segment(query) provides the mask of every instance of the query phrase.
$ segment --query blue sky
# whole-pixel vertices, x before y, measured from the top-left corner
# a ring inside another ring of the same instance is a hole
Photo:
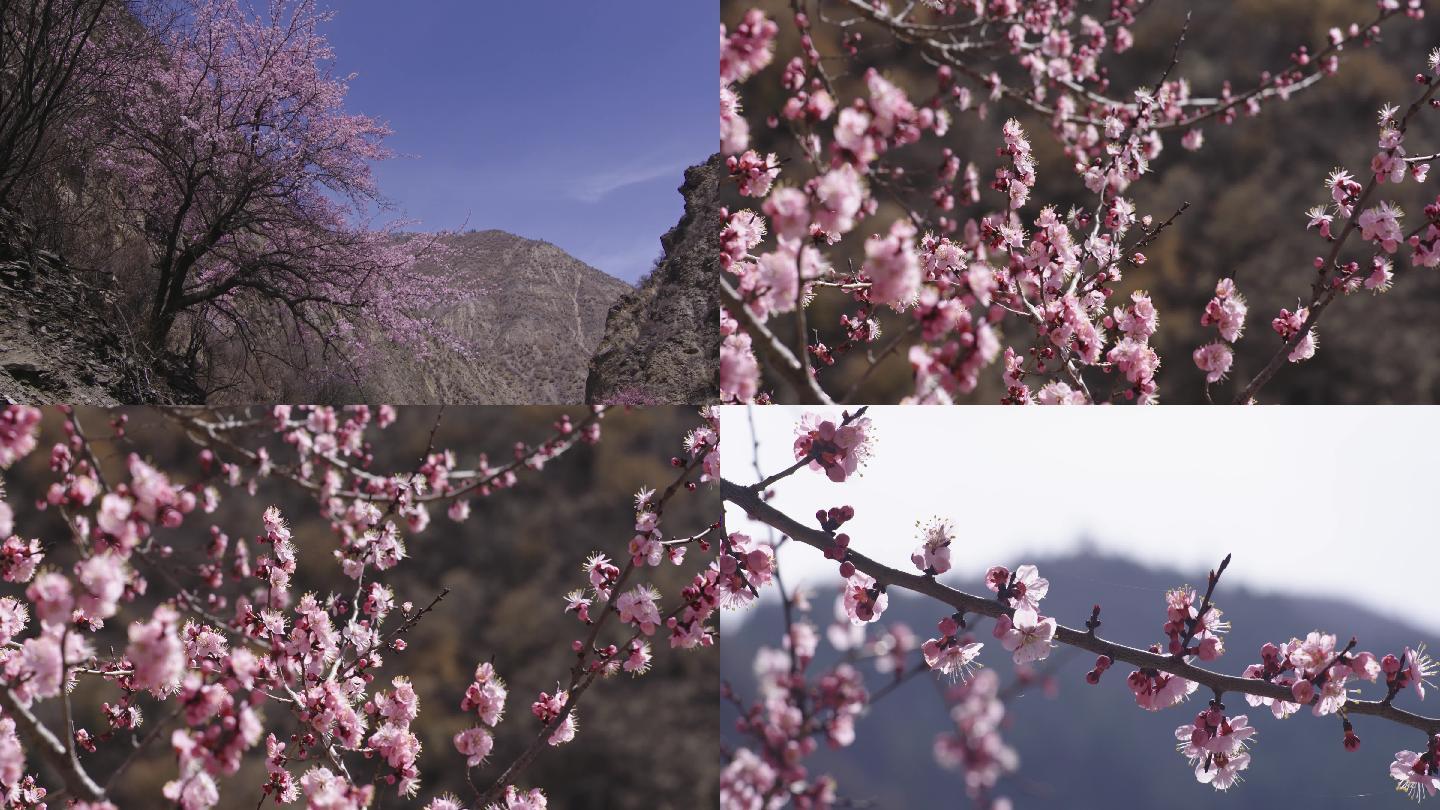
[[[1433,413],[1406,407],[1294,408],[1288,407],[1115,409],[871,406],[876,439],[873,454],[859,476],[839,486],[806,469],[776,485],[773,505],[798,517],[845,502],[857,510],[847,528],[856,550],[903,570],[913,570],[908,556],[918,544],[915,525],[934,517],[951,518],[958,530],[950,581],[974,592],[988,566],[1025,564],[1028,558],[1098,550],[1149,565],[1193,572],[1192,584],[1231,551],[1235,559],[1224,577],[1257,590],[1346,600],[1440,634],[1440,594],[1432,587],[1415,589],[1419,574],[1398,574],[1408,587],[1357,587],[1357,572],[1440,570],[1440,531],[1435,526],[1433,460],[1440,451]],[[771,474],[793,463],[794,424],[806,409],[838,416],[840,409],[729,406],[722,408],[722,468],[735,483],[754,483],[752,434],[759,437],[761,469]],[[779,552],[786,582],[834,585],[836,565],[813,549],[791,543]],[[766,536],[766,530],[729,505],[732,529]]]
[[[336,53],[338,74],[356,72],[346,108],[387,121],[395,133],[386,143],[399,156],[376,167],[381,190],[419,230],[496,228],[550,242],[614,276],[634,282],[660,253],[659,236],[678,221],[684,207],[677,191],[685,166],[701,161],[717,148],[718,5],[712,0],[551,0],[547,2],[505,2],[494,0],[328,0],[337,15],[326,31]]]

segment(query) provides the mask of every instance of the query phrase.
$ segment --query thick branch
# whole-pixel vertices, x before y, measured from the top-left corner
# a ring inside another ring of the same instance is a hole
[[[1055,641],[1144,668],[1166,672],[1206,686],[1215,691],[1246,694],[1294,703],[1295,699],[1290,689],[1267,681],[1228,675],[1204,669],[1172,656],[1154,653],[1105,640],[1093,634],[1061,625],[1056,630]],[[879,588],[898,587],[931,597],[961,611],[995,618],[1013,613],[1010,608],[993,599],[972,595],[942,584],[933,578],[892,568],[871,559],[851,549],[847,558],[859,570],[874,578]],[[770,526],[795,540],[823,551],[833,543],[830,535],[818,529],[807,527],[762,500],[759,494],[747,488],[721,479],[721,498],[743,508],[753,519]],[[1431,734],[1440,733],[1440,719],[1415,714],[1395,707],[1386,701],[1347,700],[1343,709],[1350,715],[1373,715]]]

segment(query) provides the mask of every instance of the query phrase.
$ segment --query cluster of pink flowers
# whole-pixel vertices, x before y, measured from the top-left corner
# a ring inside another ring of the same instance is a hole
[[[1213,384],[1225,378],[1233,362],[1233,344],[1242,336],[1248,308],[1244,298],[1238,291],[1233,279],[1224,278],[1217,283],[1214,296],[1207,304],[1201,319],[1201,326],[1216,326],[1221,339],[1197,348],[1192,355],[1197,368],[1206,373],[1206,382]]]
[[[983,647],[983,643],[963,640],[959,635],[959,627],[955,618],[948,616],[938,622],[939,638],[927,640],[921,648],[925,664],[931,668],[956,678],[962,678],[973,667],[980,651]]]
[[[41,807],[48,788],[26,766],[43,753],[26,748],[54,738],[32,711],[45,701],[66,700],[81,678],[113,691],[102,707],[100,729],[76,726],[71,744],[87,752],[160,733],[161,723],[177,768],[162,790],[167,801],[186,810],[203,810],[221,803],[221,787],[264,740],[264,795],[283,803],[347,810],[371,806],[381,790],[412,798],[421,790],[418,694],[404,674],[378,675],[404,658],[409,631],[445,597],[441,592],[425,608],[398,599],[384,576],[407,561],[406,536],[426,530],[430,508],[441,506],[457,521],[469,516],[452,504],[502,491],[574,446],[598,441],[601,409],[579,422],[562,415],[548,441],[516,444],[510,462],[462,469],[453,450],[430,451],[415,472],[376,471],[374,432],[396,423],[394,408],[275,406],[260,420],[194,409],[163,414],[199,444],[193,481],[183,484],[135,452],[123,458],[123,480],[106,479],[75,411],[58,411],[65,436],[50,452],[51,482],[36,507],[54,510],[73,535],[73,549],[15,536],[12,506],[5,504],[0,571],[25,597],[0,597],[0,706],[0,746],[0,791],[11,806]],[[690,545],[708,550],[714,523],[694,535],[666,539],[659,528],[669,498],[718,477],[718,418],[707,410],[674,462],[676,476],[662,497],[645,488],[636,500],[636,536],[623,569],[597,553],[583,568],[591,589],[566,603],[589,639],[572,643],[578,661],[571,684],[539,697],[533,708],[553,746],[575,738],[577,698],[596,677],[649,670],[651,637],[664,631],[675,649],[714,645],[713,612],[719,607],[719,564],[705,562],[670,610],[662,607],[660,591],[637,575],[665,560],[681,564]],[[214,524],[194,550],[180,545],[181,533],[227,497],[245,498],[267,479],[277,479],[313,496],[336,537],[336,568],[356,582],[353,598],[297,591],[303,575],[295,532],[277,506],[257,510],[252,537],[234,537]],[[454,736],[454,748],[471,768],[482,766],[494,749],[493,729],[503,718],[507,689],[490,662],[484,662],[458,701],[478,722]],[[38,447],[38,411],[10,406],[0,415],[9,468]],[[544,792],[498,783],[479,797],[487,808],[544,808]],[[109,808],[102,783],[83,773],[52,773],[87,809]],[[297,725],[289,739],[269,731],[278,716]],[[431,809],[462,807],[452,796],[430,801]],[[126,438],[124,416],[115,416],[112,439]],[[361,778],[348,758],[374,759]],[[615,642],[599,637],[610,616]],[[96,635],[123,620],[116,637]],[[132,604],[143,598],[148,605],[138,617]]]
[[[1431,736],[1425,751],[1419,753],[1407,750],[1398,751],[1390,767],[1390,774],[1397,782],[1397,789],[1416,799],[1431,797],[1440,791],[1440,734]]]
[[[869,457],[874,439],[874,434],[871,419],[858,414],[845,414],[839,424],[814,413],[806,413],[797,425],[794,449],[796,461],[807,461],[811,469],[824,472],[829,479],[838,483],[857,473],[859,468]]]
[[[1177,748],[1194,768],[1196,779],[1203,784],[1209,784],[1217,790],[1227,790],[1241,780],[1239,773],[1249,766],[1248,740],[1255,734],[1256,729],[1248,725],[1246,715],[1227,717],[1224,706],[1217,700],[1212,700],[1208,709],[1198,713],[1193,724],[1176,728]]]
[[[1342,51],[1376,42],[1384,21],[1424,18],[1420,0],[1385,1],[1373,22],[1332,29],[1323,46],[1295,48],[1286,67],[1260,74],[1247,91],[1228,79],[1213,99],[1192,94],[1190,83],[1166,70],[1161,84],[1117,93],[1104,61],[1129,49],[1138,2],[1113,2],[1103,20],[1064,2],[959,3],[936,0],[902,12],[880,3],[858,2],[817,20],[802,10],[793,15],[795,54],[780,55],[782,23],[750,8],[732,29],[721,24],[721,143],[733,181],[754,206],[726,209],[721,238],[727,297],[721,370],[721,396],[728,402],[767,401],[769,373],[810,401],[835,401],[824,372],[848,353],[863,373],[895,356],[908,359],[914,383],[907,403],[948,403],[975,390],[985,369],[1003,356],[1007,403],[1158,402],[1161,358],[1151,340],[1159,324],[1155,306],[1143,292],[1121,292],[1125,274],[1147,262],[1142,249],[1169,223],[1139,212],[1127,193],[1161,155],[1169,132],[1189,151],[1202,148],[1206,125],[1228,125],[1337,72]],[[1353,230],[1380,252],[1367,263],[1319,259],[1324,281],[1316,295],[1389,288],[1395,272],[1388,256],[1408,241],[1419,265],[1440,265],[1440,229],[1428,212],[1425,226],[1408,236],[1393,202],[1364,206],[1375,185],[1427,178],[1427,160],[1405,153],[1407,114],[1384,108],[1369,188],[1341,170],[1328,180],[1334,205],[1310,213],[1325,239],[1341,243]],[[991,208],[982,207],[981,170],[942,141],[962,118],[982,123],[1003,103],[1041,114],[1095,202],[1081,209],[1043,205],[1030,214],[1038,167],[1028,136],[1015,117],[1000,126]],[[1245,302],[1226,278],[1201,319],[1221,336],[1191,354],[1210,387],[1228,377],[1245,317]],[[927,56],[902,82],[866,64],[859,31],[874,29]],[[1278,354],[1296,363],[1313,355],[1318,299],[1274,321],[1286,345]],[[880,350],[879,306],[910,313],[916,323],[896,340],[906,351]],[[805,310],[822,295],[838,296],[842,311],[832,323],[807,323]],[[927,140],[938,165],[919,169],[896,150]],[[764,327],[780,314],[801,321],[800,346],[784,343],[791,330]],[[773,109],[744,111],[741,95],[751,85],[757,98],[779,97]],[[754,148],[750,137],[763,126],[789,154]],[[1432,60],[1429,72],[1416,78],[1430,101],[1440,60]],[[1276,372],[1267,367],[1236,398],[1245,401]],[[838,243],[863,237],[862,251]]]
[[[39,408],[21,405],[7,405],[0,412],[0,469],[8,468],[35,449],[38,440],[39,426],[42,414]]]
[[[1008,810],[1013,806],[1008,799],[993,793],[1002,778],[1017,771],[1020,765],[1019,754],[1003,739],[1002,732],[1008,719],[999,674],[987,668],[970,679],[947,686],[945,697],[954,729],[937,735],[933,745],[933,756],[940,767],[963,772],[966,795],[978,806],[991,810]],[[1028,674],[1024,668],[1017,670],[1017,678],[1027,678]]]

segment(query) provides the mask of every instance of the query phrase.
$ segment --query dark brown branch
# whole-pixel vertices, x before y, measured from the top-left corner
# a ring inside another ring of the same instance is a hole
[[[1204,669],[1172,656],[1154,653],[1102,639],[1094,634],[1058,624],[1054,639],[1059,643],[1082,649],[1142,668],[1161,671],[1193,681],[1218,692],[1245,694],[1293,703],[1295,699],[1289,688],[1267,681],[1228,675]],[[874,578],[878,588],[897,587],[925,595],[963,611],[995,618],[1013,613],[1011,609],[993,599],[972,595],[942,584],[932,578],[895,569],[875,561],[851,549],[847,558],[859,570]],[[743,508],[753,519],[770,526],[795,540],[823,551],[832,544],[828,533],[804,525],[763,501],[759,495],[749,488],[721,479],[721,498]],[[1431,734],[1440,733],[1440,718],[1427,717],[1396,708],[1387,701],[1347,700],[1344,707],[1347,714],[1375,716]]]

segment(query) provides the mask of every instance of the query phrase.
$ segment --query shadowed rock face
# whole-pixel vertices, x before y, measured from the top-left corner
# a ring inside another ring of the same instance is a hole
[[[60,403],[105,406],[133,403],[194,403],[202,400],[193,380],[169,367],[165,360],[145,360],[130,330],[108,277],[79,271],[54,252],[38,248],[33,231],[8,212],[0,210],[0,403]]]
[[[607,311],[630,286],[572,257],[554,245],[491,229],[441,237],[447,250],[447,270],[457,288],[477,293],[471,300],[440,304],[442,327],[476,349],[469,358],[440,348],[426,358],[397,348],[393,357],[366,373],[363,385],[366,400],[413,403],[534,404],[573,404],[583,402],[587,364],[602,336]]]
[[[685,213],[679,223],[661,238],[664,255],[652,273],[637,289],[621,298],[609,312],[604,337],[591,362],[584,396],[591,403],[643,404],[702,404],[718,400],[719,306],[716,286],[719,270],[719,183],[723,164],[718,153],[701,165],[688,169],[680,191],[685,199]]]

